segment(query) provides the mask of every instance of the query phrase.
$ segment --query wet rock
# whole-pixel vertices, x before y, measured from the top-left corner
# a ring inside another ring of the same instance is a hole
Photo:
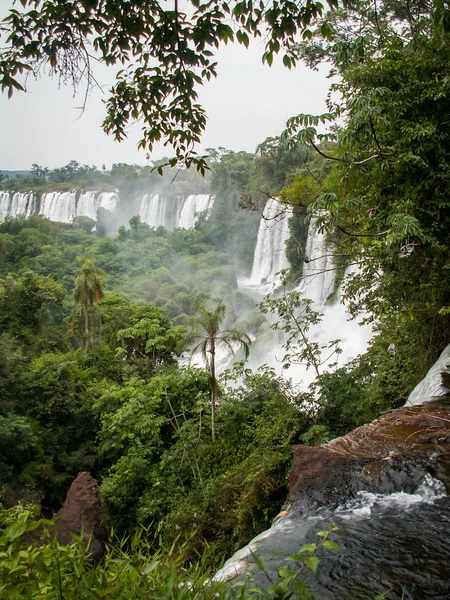
[[[279,580],[279,567],[293,564],[285,557],[297,553],[304,543],[318,542],[317,532],[329,529],[332,522],[339,528],[332,536],[341,548],[341,553],[318,550],[320,562],[317,572],[309,575],[308,583],[316,600],[366,600],[386,591],[388,600],[443,600],[450,597],[450,498],[447,494],[450,487],[450,406],[442,397],[438,403],[405,407],[384,413],[375,421],[319,447],[294,446],[294,460],[290,475],[290,492],[288,501],[271,528],[259,535],[232,557],[216,575],[218,580],[243,579],[247,569],[252,572],[256,584],[265,588],[269,583],[266,575],[257,568],[254,559],[255,554],[265,561],[271,581]]]
[[[63,507],[56,514],[57,538],[59,543],[63,545],[71,544],[74,540],[72,534],[83,536],[83,540],[86,545],[90,542],[89,547],[93,561],[101,559],[105,550],[105,542],[107,538],[107,531],[104,525],[103,507],[99,495],[99,488],[95,479],[87,472],[80,472],[68,491]]]
[[[450,486],[450,480],[447,466],[443,464],[450,453],[450,412],[446,406],[437,403],[433,405],[405,407],[382,414],[380,418],[328,443],[318,447],[293,446],[294,458],[289,479],[290,485],[290,501],[306,510],[318,506],[333,507],[354,496],[361,490],[382,493],[390,493],[400,490],[412,493],[427,472],[439,475],[448,490]]]

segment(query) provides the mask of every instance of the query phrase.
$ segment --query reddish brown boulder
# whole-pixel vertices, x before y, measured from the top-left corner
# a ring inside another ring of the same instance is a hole
[[[426,472],[431,472],[442,480],[449,490],[450,486],[447,468],[444,464],[450,452],[450,411],[446,405],[438,404],[432,405],[405,407],[382,414],[378,419],[326,444],[318,447],[293,446],[294,458],[289,478],[290,488],[290,502],[295,501],[296,506],[309,510],[317,506],[337,506],[344,500],[352,497],[360,490],[388,493],[398,490],[413,491]]]
[[[83,534],[83,540],[86,544],[90,541],[91,559],[98,560],[103,556],[107,535],[107,531],[103,523],[103,507],[100,499],[98,483],[88,472],[80,472],[68,491],[63,507],[56,514],[57,538],[59,543],[65,546],[74,542],[72,534],[79,536]]]

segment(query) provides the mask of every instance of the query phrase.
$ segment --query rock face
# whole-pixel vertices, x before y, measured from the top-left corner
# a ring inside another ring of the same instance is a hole
[[[319,569],[309,582],[317,600],[343,599],[364,600],[389,589],[388,598],[394,600],[450,599],[450,497],[450,406],[446,398],[424,406],[408,406],[382,414],[377,420],[319,447],[294,446],[294,459],[290,475],[290,492],[287,504],[270,529],[260,535],[232,557],[215,577],[222,579],[241,576],[250,566],[259,585],[268,585],[266,577],[254,568],[251,552],[259,555],[266,561],[272,578],[277,579],[277,569],[284,564],[284,556],[297,552],[303,544],[318,540],[316,533],[334,523],[340,528],[333,538],[343,548],[341,553],[319,552]]]
[[[103,509],[99,494],[99,488],[95,479],[87,472],[80,472],[73,482],[68,492],[63,506],[55,515],[57,527],[57,539],[60,544],[65,545],[73,543],[72,534],[83,535],[83,539],[86,545],[91,537],[90,549],[92,560],[98,560],[103,556],[105,543],[107,536],[107,531],[103,523]]]

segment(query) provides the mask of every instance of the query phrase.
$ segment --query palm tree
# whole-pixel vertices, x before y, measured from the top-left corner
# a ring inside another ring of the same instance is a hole
[[[81,267],[81,274],[75,279],[74,294],[75,301],[80,305],[79,324],[79,328],[82,338],[83,348],[88,347],[88,339],[92,324],[96,316],[95,303],[104,297],[103,282],[102,277],[105,273],[95,265],[93,260],[89,259],[84,262]]]
[[[191,330],[187,337],[187,341],[188,345],[195,344],[191,350],[191,358],[197,352],[201,352],[211,376],[211,417],[212,441],[215,442],[215,420],[218,392],[218,388],[216,374],[216,353],[218,349],[224,349],[231,355],[235,354],[235,346],[239,343],[244,350],[246,359],[249,353],[249,348],[251,341],[248,335],[237,329],[229,329],[221,331],[221,327],[226,313],[226,306],[220,301],[214,310],[210,311],[203,305],[198,307],[197,314],[191,321]]]

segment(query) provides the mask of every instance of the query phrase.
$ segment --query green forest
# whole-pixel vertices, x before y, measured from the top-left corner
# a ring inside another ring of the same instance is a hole
[[[305,60],[313,69],[324,61],[335,76],[326,114],[292,116],[282,136],[265,140],[251,153],[211,149],[201,158],[190,149],[203,129],[203,111],[191,102],[197,78],[214,76],[211,61],[198,59],[208,46],[234,38],[245,47],[260,25],[251,3],[232,3],[238,34],[228,31],[221,3],[207,4],[183,34],[197,49],[176,45],[180,64],[167,51],[167,24],[162,16],[153,34],[161,68],[145,101],[150,81],[139,87],[136,72],[119,82],[108,105],[107,129],[119,137],[132,112],[147,115],[144,137],[149,148],[161,135],[168,135],[178,157],[142,167],[118,164],[109,171],[75,162],[53,170],[34,164],[29,174],[0,178],[1,191],[120,190],[119,220],[100,210],[97,223],[84,217],[67,226],[36,215],[5,220],[0,226],[0,503],[0,598],[198,598],[221,597],[312,598],[303,576],[317,567],[314,547],[304,551],[296,577],[286,572],[278,589],[226,588],[208,581],[223,560],[269,526],[287,497],[292,444],[321,444],[402,405],[450,340],[449,238],[450,212],[450,10],[447,2],[385,2],[330,5],[331,13],[311,2],[296,21],[296,3],[278,2],[264,22],[271,28],[265,60],[282,51],[287,68]],[[318,369],[317,349],[308,339],[308,328],[320,317],[294,289],[302,274],[308,224],[313,216],[327,236],[341,284],[346,265],[358,265],[343,282],[345,299],[353,313],[373,324],[374,336],[366,353],[339,370]],[[19,75],[46,55],[55,69],[61,69],[66,39],[56,25],[68,19],[68,31],[80,32],[76,14],[67,15],[61,2],[22,3],[33,10],[25,17],[17,11],[1,23],[10,30],[10,50],[1,52],[0,79],[3,91],[20,91]],[[98,480],[111,536],[104,562],[94,565],[80,539],[64,550],[53,541],[34,547],[29,537],[36,528],[52,527],[50,518],[61,505],[71,483],[79,471],[88,471]],[[286,252],[291,266],[283,285],[260,306],[237,288],[237,277],[250,273],[262,207],[268,198],[277,197],[293,212]],[[216,198],[210,215],[201,215],[193,230],[151,228],[132,215],[140,192],[156,188],[174,193],[212,193]],[[247,368],[244,355],[251,340],[274,323],[287,334],[287,362],[306,361],[319,375],[310,389],[300,389],[265,365],[255,372]],[[112,64],[139,48],[140,38],[155,20],[155,14],[139,14],[136,2],[136,23],[121,19],[122,29],[110,30],[114,14],[101,25],[93,7],[82,35],[106,34],[98,48]],[[175,63],[180,73],[178,105],[161,105],[157,124],[149,104],[164,96]],[[211,366],[211,341],[237,350],[233,367],[218,375]],[[188,363],[193,344],[210,359],[206,369]],[[88,3],[78,1],[73,6],[84,12]],[[333,549],[324,531],[320,543]],[[191,169],[178,166],[183,155]],[[188,119],[196,125],[185,135]],[[32,35],[46,42],[38,47]],[[298,308],[303,318],[292,319]]]

